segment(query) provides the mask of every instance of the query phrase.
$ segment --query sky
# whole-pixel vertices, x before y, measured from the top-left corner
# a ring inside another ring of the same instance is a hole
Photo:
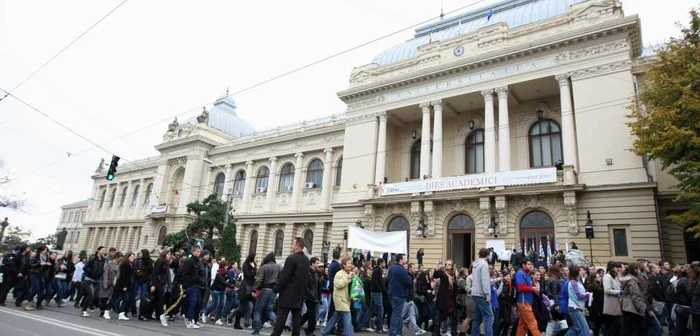
[[[18,97],[72,130],[128,160],[159,155],[155,148],[173,117],[180,114],[180,121],[195,114],[229,89],[238,103],[238,115],[261,130],[345,111],[346,106],[335,93],[347,88],[352,68],[367,64],[381,51],[411,38],[414,30],[407,28],[438,16],[442,5],[446,14],[469,5],[464,11],[487,7],[498,0],[399,0],[199,1],[130,1],[123,5],[13,93]],[[35,239],[53,233],[59,221],[60,206],[89,198],[93,182],[91,178],[101,158],[109,159],[111,155],[63,128],[9,96],[0,102],[0,156],[12,181],[0,187],[0,193],[25,200],[28,204],[22,212],[0,209],[0,218],[9,217],[9,223],[32,231]],[[0,0],[0,89],[10,90],[123,0],[43,1]],[[644,45],[656,44],[678,34],[676,22],[688,22],[688,12],[700,0],[673,0],[673,7],[666,1],[644,0],[623,0],[625,15],[640,15]],[[251,88],[255,84],[393,32],[399,33],[271,82]]]

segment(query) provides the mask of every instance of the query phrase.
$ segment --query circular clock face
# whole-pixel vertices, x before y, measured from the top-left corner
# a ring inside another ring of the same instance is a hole
[[[453,54],[456,56],[460,56],[464,54],[464,47],[462,46],[458,46],[453,50]]]

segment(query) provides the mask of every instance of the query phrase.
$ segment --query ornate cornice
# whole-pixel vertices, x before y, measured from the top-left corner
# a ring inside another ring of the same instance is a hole
[[[570,73],[571,80],[576,80],[598,76],[602,75],[631,69],[632,64],[631,60],[624,60],[622,61],[614,62],[583,69],[576,70]]]
[[[637,32],[639,23],[638,15],[634,15],[608,21],[592,26],[567,31],[542,38],[536,41],[523,42],[510,47],[500,48],[470,57],[444,63],[433,67],[429,67],[383,79],[370,83],[356,86],[338,93],[339,97],[344,101],[349,102],[356,99],[396,88],[419,83],[459,73],[466,72],[492,65],[540,54],[561,48],[608,36],[622,32]],[[636,45],[638,41],[633,41],[636,54],[641,47]],[[352,102],[358,104],[363,102]]]
[[[187,158],[186,156],[182,156],[180,157],[172,158],[167,160],[167,165],[169,166],[182,165],[186,165],[187,163]]]

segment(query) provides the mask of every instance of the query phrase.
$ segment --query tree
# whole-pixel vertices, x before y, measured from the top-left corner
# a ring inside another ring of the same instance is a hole
[[[30,247],[34,250],[44,245],[50,248],[56,244],[57,240],[57,238],[55,234],[51,234],[46,237],[40,238],[37,239],[34,243],[30,244]]]
[[[637,155],[648,155],[650,159],[659,159],[665,169],[678,181],[677,187],[679,192],[674,201],[690,203],[690,209],[681,214],[668,217],[673,221],[683,224],[695,224],[688,230],[694,232],[696,237],[700,236],[700,56],[700,18],[696,9],[690,12],[690,27],[681,28],[682,36],[678,38],[673,38],[663,47],[657,51],[658,62],[652,65],[648,70],[646,83],[640,97],[640,104],[631,106],[632,113],[628,116],[635,120],[629,124],[636,138],[633,150]]]
[[[204,248],[214,253],[221,247],[221,239],[224,229],[224,220],[226,209],[226,204],[215,195],[212,194],[203,200],[190,203],[186,206],[189,214],[195,213],[196,217],[184,230],[167,235],[163,242],[163,247],[169,247],[175,250],[187,247],[192,244],[192,239],[202,239],[204,242]],[[233,242],[235,247],[235,230],[234,232]]]
[[[22,200],[17,199],[11,196],[4,195],[4,191],[0,196],[0,208],[5,208],[22,211],[26,204],[26,202]],[[10,183],[11,179],[10,178],[9,173],[4,172],[4,161],[0,159],[0,186],[2,186]]]
[[[223,232],[222,237],[221,245],[220,249],[217,254],[219,256],[225,257],[231,263],[240,261],[240,252],[236,240],[236,225],[235,220],[226,225]]]
[[[13,250],[23,244],[25,243],[29,244],[27,239],[31,236],[31,231],[25,231],[18,226],[10,226],[5,235],[0,243],[0,251],[4,252],[8,252]]]

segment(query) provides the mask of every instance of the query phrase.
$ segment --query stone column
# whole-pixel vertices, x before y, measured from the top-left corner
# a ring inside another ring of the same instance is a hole
[[[375,181],[377,185],[384,182],[384,179],[386,175],[385,169],[386,165],[386,144],[387,122],[387,117],[386,112],[382,112],[378,115],[379,119],[379,128],[377,146],[377,152],[375,176]]]
[[[302,194],[301,177],[303,169],[303,162],[304,154],[300,152],[295,154],[296,161],[295,166],[295,171],[293,181],[292,206],[293,211],[300,211],[301,207],[301,196]]]
[[[426,176],[430,176],[430,140],[431,135],[430,124],[430,103],[424,103],[420,105],[422,112],[422,128],[421,145],[420,168],[420,179],[422,179]]]
[[[499,139],[499,171],[510,171],[511,167],[510,162],[511,150],[509,123],[508,97],[509,91],[508,87],[504,86],[496,89],[499,101],[498,107],[499,107],[498,113],[499,117],[498,133]]]
[[[137,183],[138,189],[139,187],[139,192],[136,196],[136,198],[134,206],[136,213],[137,217],[141,215],[138,210],[139,209],[143,206],[143,198],[145,194],[147,191],[147,186],[144,182],[144,179],[140,179]]]
[[[231,164],[227,164],[224,166],[225,170],[224,189],[223,194],[224,198],[229,189],[231,189],[232,185],[232,171],[233,165]],[[246,176],[248,176],[249,172],[246,172]],[[215,173],[214,176],[218,175],[218,171],[216,175]],[[214,169],[218,170],[220,169],[216,168]]]
[[[495,133],[494,108],[493,93],[493,89],[481,91],[484,98],[485,108],[485,142],[484,146],[485,150],[485,173],[494,173],[496,170],[496,156]]]
[[[253,176],[253,161],[246,161],[246,178],[244,186],[243,197],[241,208],[241,212],[246,213],[250,211],[251,207],[252,199],[252,195],[254,187],[252,185],[254,180],[252,174]],[[230,191],[227,187],[224,191],[224,197],[226,200],[226,194]]]
[[[127,226],[125,229],[123,242],[123,246],[122,247],[123,251],[127,252],[131,251],[130,236],[132,231],[131,226]]]
[[[324,150],[325,156],[324,168],[323,175],[321,199],[321,210],[329,210],[330,198],[331,192],[333,187],[331,181],[331,177],[333,152],[333,148],[328,148]]]
[[[277,158],[273,156],[269,159],[270,163],[266,199],[264,211],[267,212],[271,212],[274,206],[275,197],[275,193],[277,184],[275,181],[275,177],[277,176],[276,170]]]
[[[555,77],[558,82],[560,90],[561,108],[562,141],[563,149],[563,155],[564,165],[572,165],[576,171],[578,168],[576,150],[574,115],[570,86],[569,75],[565,74],[566,75],[558,75]]]
[[[440,100],[431,102],[434,111],[433,144],[432,174],[432,178],[438,178],[442,177],[442,161],[443,137],[442,114],[443,108],[442,104]]]

